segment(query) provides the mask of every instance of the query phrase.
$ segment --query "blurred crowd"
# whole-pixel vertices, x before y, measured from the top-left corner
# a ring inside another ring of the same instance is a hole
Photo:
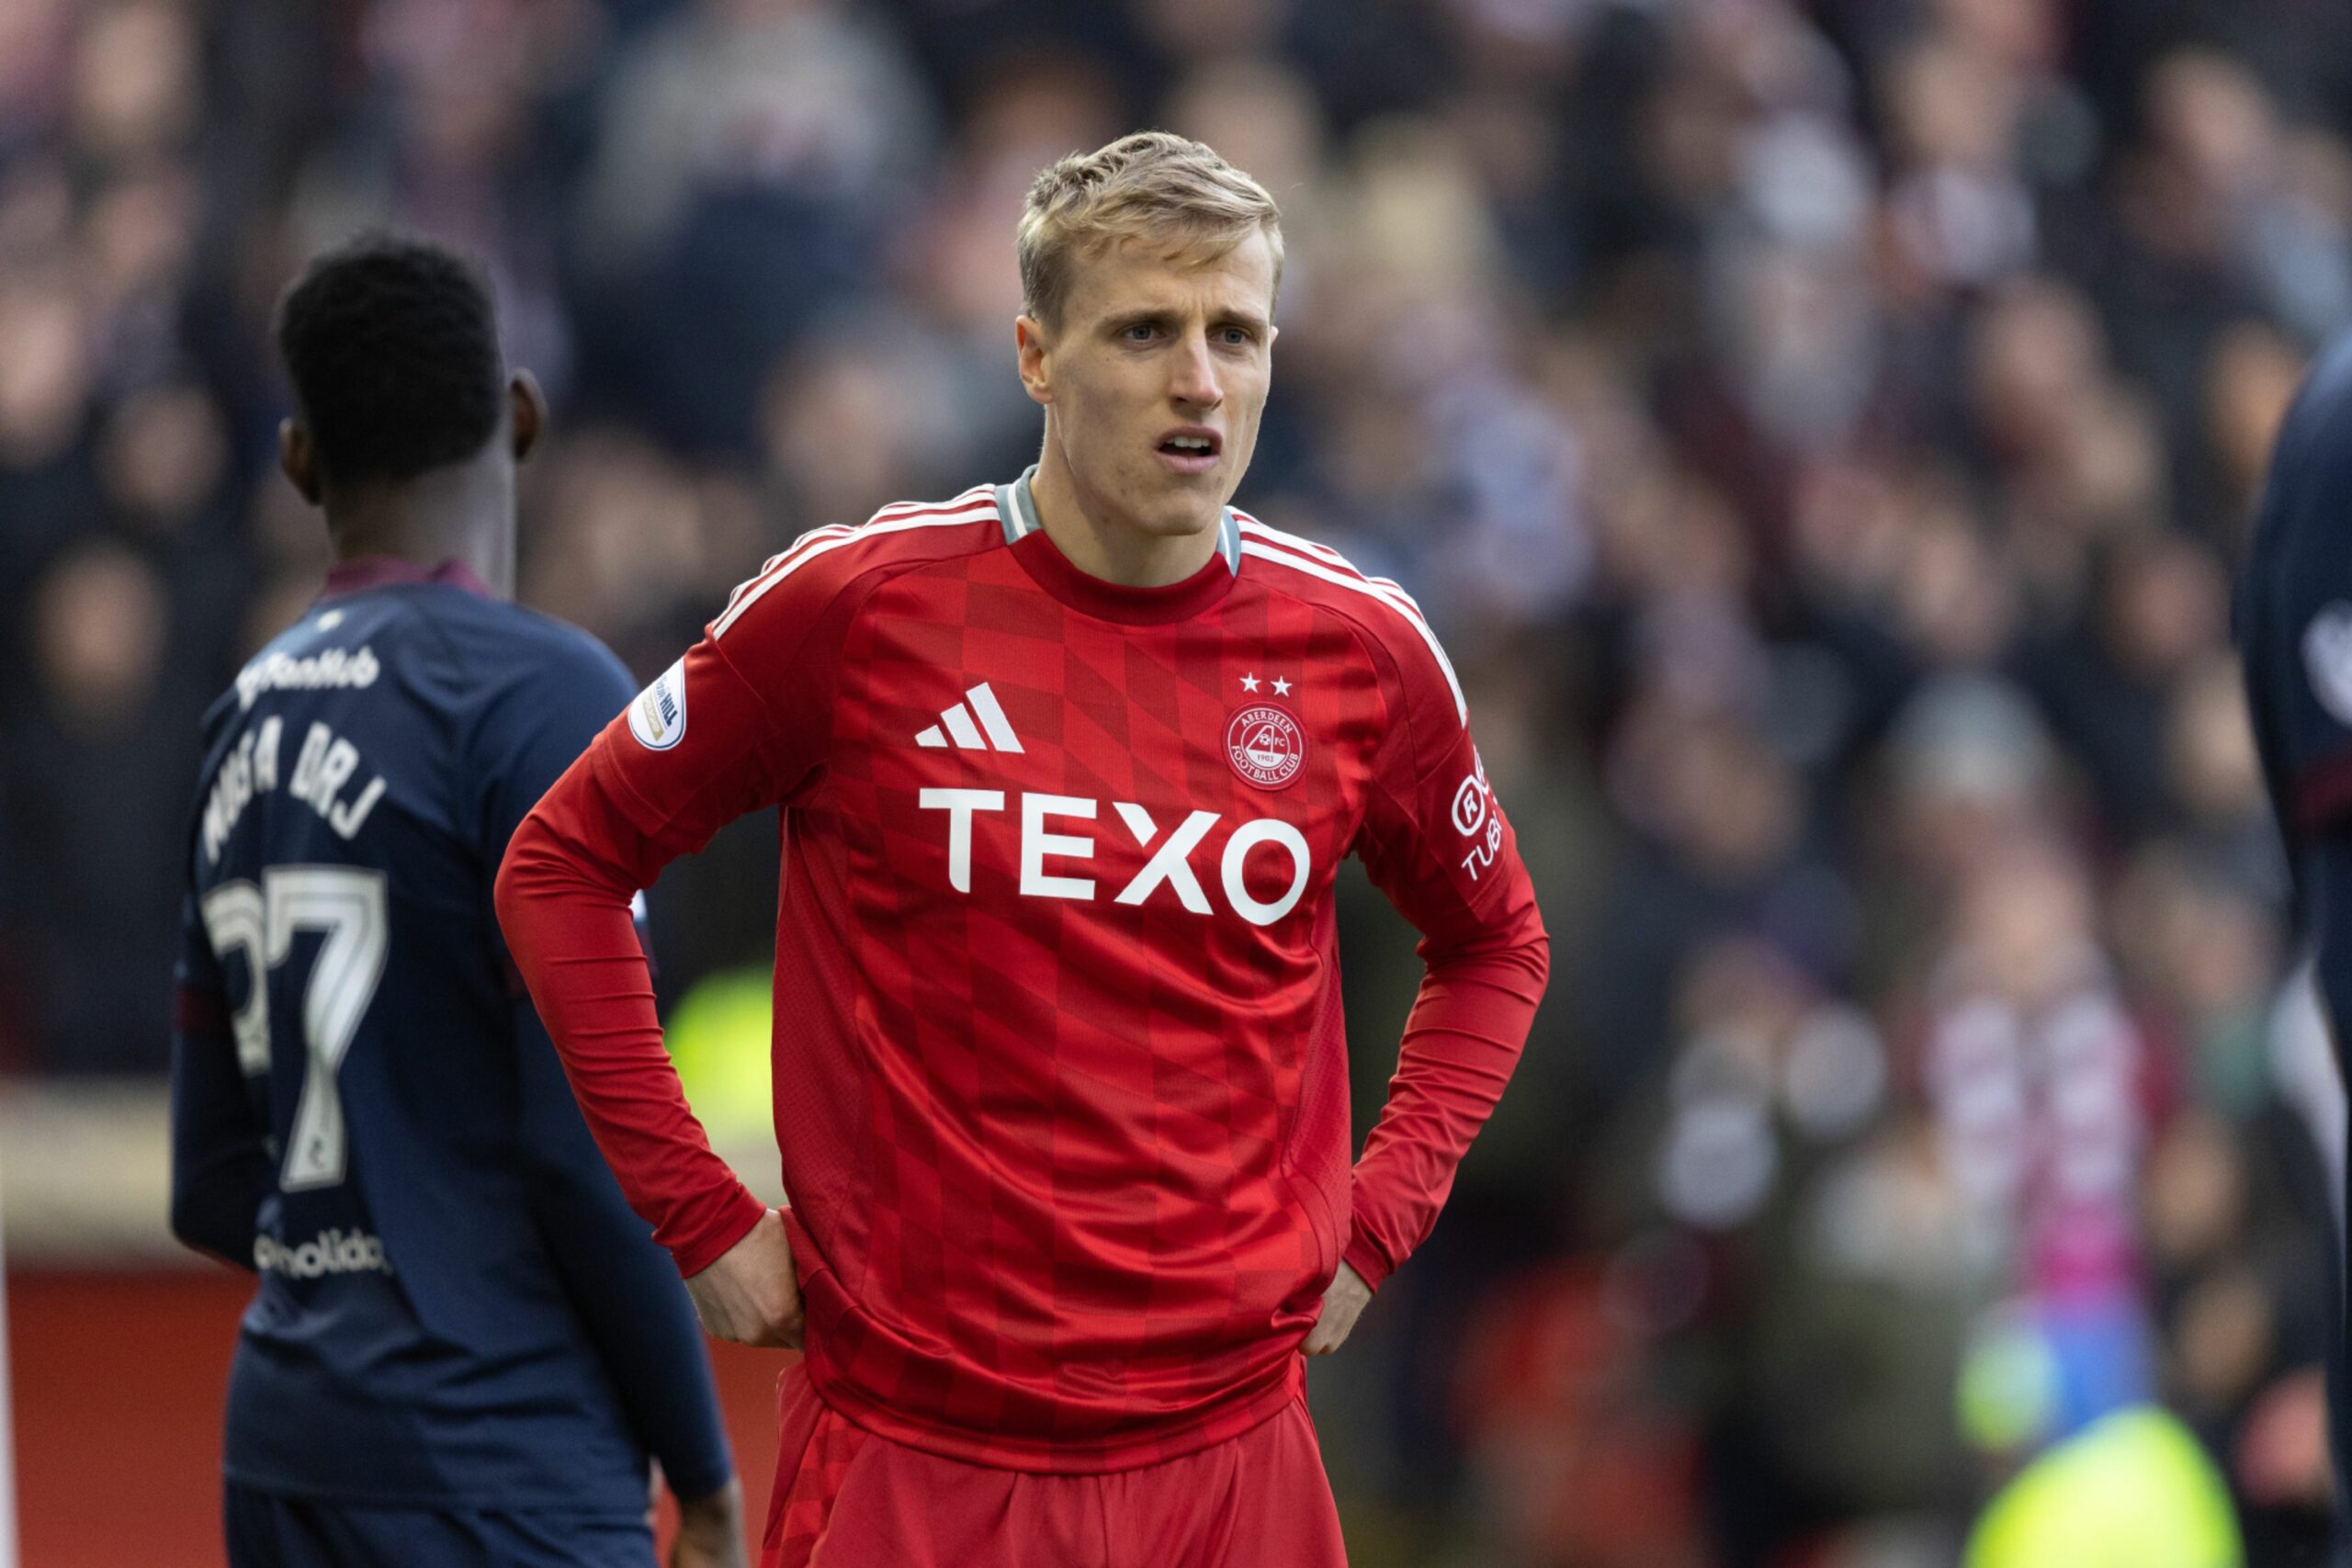
[[[285,395],[266,338],[274,296],[312,249],[383,222],[457,241],[491,267],[510,355],[550,389],[559,431],[527,478],[523,595],[657,671],[759,560],[807,528],[1020,471],[1039,425],[1012,373],[1013,218],[1038,166],[1144,123],[1203,137],[1275,192],[1289,242],[1275,390],[1241,504],[1411,588],[1449,645],[1558,943],[1552,1000],[1442,1226],[1317,1389],[1360,1561],[1688,1568],[1949,1562],[1982,1500],[2029,1455],[2120,1408],[2169,1407],[2225,1479],[2252,1562],[2306,1561],[2327,1507],[2318,1382],[2341,1112],[2325,1037],[2290,974],[2282,872],[2240,699],[2228,602],[2269,440],[2313,345],[2352,322],[2352,11],[2325,0],[6,0],[0,36],[0,1071],[58,1075],[159,1071],[200,709],[316,590],[326,540],[272,465]],[[767,955],[774,828],[751,823],[667,878],[654,909],[668,995]],[[1357,881],[1345,906],[1360,1117],[1374,1111],[1415,973],[1407,932]]]

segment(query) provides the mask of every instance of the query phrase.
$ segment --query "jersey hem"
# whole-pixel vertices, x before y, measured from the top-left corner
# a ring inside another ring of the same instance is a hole
[[[509,1514],[545,1514],[585,1520],[625,1522],[643,1520],[645,1508],[636,1500],[643,1485],[632,1481],[631,1501],[603,1505],[583,1505],[569,1498],[541,1497],[503,1490],[492,1492],[381,1490],[285,1479],[232,1463],[222,1464],[223,1481],[252,1491],[276,1495],[384,1508],[426,1510],[471,1509]]]
[[[1294,1353],[1284,1372],[1269,1389],[1173,1427],[1098,1442],[1057,1442],[1022,1438],[1002,1434],[978,1438],[929,1425],[869,1398],[853,1384],[840,1380],[815,1356],[805,1360],[810,1385],[821,1402],[866,1432],[926,1454],[994,1470],[1053,1475],[1095,1475],[1141,1469],[1181,1459],[1241,1436],[1281,1413],[1304,1394],[1304,1360]]]

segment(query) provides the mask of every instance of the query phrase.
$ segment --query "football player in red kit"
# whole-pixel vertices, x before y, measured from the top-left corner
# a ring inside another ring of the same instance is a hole
[[[699,643],[617,717],[516,833],[497,886],[503,927],[601,1146],[718,1337],[807,1348],[783,1385],[784,1447],[763,1548],[771,1565],[1104,1564],[1314,1568],[1344,1558],[1305,1401],[1302,1356],[1337,1348],[1372,1293],[1429,1232],[1464,1151],[1506,1085],[1545,983],[1549,947],[1509,824],[1490,793],[1447,656],[1406,592],[1227,505],[1250,461],[1269,383],[1282,254],[1277,209],[1261,186],[1199,143],[1149,132],[1058,163],[1035,182],[1017,237],[1027,306],[1016,327],[1019,375],[1046,415],[1042,458],[1020,479],[808,534],[737,591]],[[788,1210],[767,1210],[710,1151],[664,1052],[629,898],[733,818],[783,806],[773,1097]],[[1380,1120],[1352,1168],[1332,879],[1349,853],[1420,932],[1426,972]]]

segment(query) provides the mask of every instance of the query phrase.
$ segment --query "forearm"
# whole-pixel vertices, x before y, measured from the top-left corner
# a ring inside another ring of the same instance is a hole
[[[1351,1240],[1343,1257],[1374,1289],[1425,1239],[1450,1191],[1457,1168],[1508,1084],[1542,997],[1548,971],[1548,942],[1538,926],[1498,946],[1432,958],[1407,1025],[1385,1104],[1354,1171]]]
[[[257,1156],[191,1163],[175,1156],[169,1220],[174,1235],[183,1244],[249,1272],[254,1269],[253,1251],[259,1207],[267,1188],[266,1162]]]
[[[613,1223],[625,1217],[594,1212],[599,1205],[574,1193],[558,1195],[535,1206],[572,1297],[644,1446],[661,1464],[673,1492],[691,1499],[720,1490],[733,1476],[733,1463],[699,1326],[668,1258],[649,1244],[642,1227]]]
[[[648,1222],[683,1275],[698,1273],[748,1232],[765,1209],[711,1150],[662,1042],[650,971],[628,908],[650,855],[627,848],[639,841],[582,768],[569,774],[514,835],[498,878],[496,904],[502,928],[592,1134],[632,1209]]]
[[[573,1303],[616,1385],[636,1431],[681,1496],[696,1497],[717,1491],[732,1477],[732,1462],[698,1325],[669,1258],[653,1244],[645,1223],[632,1213],[586,1130],[546,1033],[527,1000],[517,1000],[514,1010],[521,1111],[518,1127],[533,1217]]]
[[[257,1214],[271,1183],[270,1161],[244,1097],[218,998],[184,992],[179,1000],[180,1020],[172,1038],[172,1160],[169,1221],[174,1235],[183,1243],[236,1267],[251,1270]]]

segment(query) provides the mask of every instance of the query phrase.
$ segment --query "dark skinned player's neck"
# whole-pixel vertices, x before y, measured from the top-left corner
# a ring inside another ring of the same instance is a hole
[[[511,472],[501,472],[487,465],[465,464],[435,470],[400,483],[361,487],[349,492],[332,492],[324,499],[327,522],[337,560],[390,556],[429,570],[451,559],[462,563],[501,596],[511,597],[514,590],[514,497]]]

